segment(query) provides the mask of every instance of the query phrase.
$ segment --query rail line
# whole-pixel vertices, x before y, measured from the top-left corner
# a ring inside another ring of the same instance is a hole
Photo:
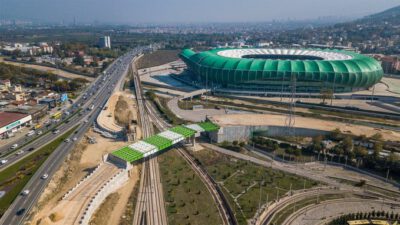
[[[185,149],[182,145],[177,145],[175,148],[182,157],[191,167],[199,176],[202,181],[210,193],[216,205],[221,218],[224,224],[229,225],[236,225],[237,223],[233,211],[230,207],[227,200],[220,189],[217,184],[213,179],[201,166],[197,164],[195,160]],[[152,121],[159,130],[163,130],[171,126],[170,124],[166,123],[149,102],[146,102],[146,108],[148,111]]]
[[[161,188],[157,156],[144,161],[141,176],[141,181],[139,189],[139,194],[135,210],[133,224],[136,225],[160,225],[167,224],[166,212],[165,211],[163,194]],[[139,112],[140,126],[142,127],[143,137],[146,138],[150,136],[154,133],[151,121],[145,107],[145,100],[143,96],[143,92],[138,74],[134,64],[132,64],[130,70],[133,75],[135,89],[135,93]]]

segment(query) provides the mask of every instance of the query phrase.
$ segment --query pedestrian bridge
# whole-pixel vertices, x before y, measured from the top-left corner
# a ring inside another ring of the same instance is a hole
[[[199,134],[202,132],[208,132],[217,131],[219,128],[219,126],[211,122],[202,122],[200,123],[185,125],[176,126],[152,136],[143,140],[138,141],[128,146],[119,149],[113,152],[108,155],[108,160],[109,160],[118,164],[123,164],[132,163],[160,152],[186,139],[193,137],[197,134]]]

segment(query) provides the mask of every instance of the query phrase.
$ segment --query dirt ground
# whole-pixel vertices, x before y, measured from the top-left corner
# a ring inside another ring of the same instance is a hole
[[[95,137],[97,142],[96,144],[88,144],[86,138],[83,138],[52,178],[45,190],[41,196],[37,205],[33,210],[32,219],[30,224],[52,224],[50,219],[46,218],[49,211],[57,206],[58,202],[66,192],[74,186],[97,165],[102,161],[102,157],[103,155],[126,145],[126,142],[114,141],[109,139],[103,138],[98,134],[92,131],[88,131],[86,136]]]
[[[1,56],[0,58],[0,62],[3,62],[7,64],[18,66],[35,69],[38,70],[47,72],[51,72],[58,76],[68,78],[68,79],[81,78],[85,79],[91,82],[92,81],[95,79],[92,77],[85,76],[68,72],[62,70],[44,66],[28,64],[20,63],[16,62],[4,61],[4,60]]]
[[[101,111],[98,121],[100,125],[114,131],[118,132],[128,125],[132,132],[136,132],[136,137],[140,138],[141,134],[140,130],[137,125],[137,118],[138,120],[137,113],[136,102],[134,96],[128,91],[124,92],[117,92],[112,95],[108,101],[107,106],[106,104],[106,109]]]
[[[136,165],[131,171],[131,178],[127,184],[126,184],[116,192],[112,194],[110,198],[106,199],[100,207],[92,217],[91,222],[90,220],[90,225],[119,225],[120,219],[125,211],[125,208],[128,202],[130,194],[134,190],[134,186],[138,183],[139,175],[139,171]]]
[[[389,140],[395,141],[400,139],[400,133],[394,131],[374,128],[365,126],[322,120],[310,118],[301,117],[295,116],[295,123],[294,127],[298,127],[321,130],[326,131],[331,131],[337,128],[341,130],[344,133],[351,133],[355,135],[362,135],[371,136],[377,133],[381,133],[384,139]],[[239,126],[243,125],[254,126],[285,126],[286,115],[260,114],[229,114],[227,115],[220,115],[212,116],[211,120],[222,127],[227,126]]]
[[[118,132],[122,130],[122,127],[116,123],[115,119],[115,108],[119,98],[122,94],[121,92],[115,92],[109,99],[106,105],[101,112],[97,120],[102,127],[106,127],[108,129]]]

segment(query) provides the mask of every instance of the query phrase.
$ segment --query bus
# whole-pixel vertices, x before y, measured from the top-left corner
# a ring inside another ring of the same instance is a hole
[[[54,113],[52,116],[52,119],[57,119],[61,118],[62,114],[62,112],[56,112],[58,113]]]

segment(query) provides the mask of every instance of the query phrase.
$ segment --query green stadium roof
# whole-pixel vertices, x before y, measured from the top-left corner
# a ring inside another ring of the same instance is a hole
[[[314,82],[332,86],[355,88],[367,88],[380,81],[383,75],[383,71],[379,62],[372,58],[352,52],[337,50],[305,49],[261,49],[251,48],[249,49],[215,49],[197,53],[189,49],[183,50],[180,55],[182,59],[188,66],[188,68],[208,82],[223,84],[237,84],[249,82],[268,81],[278,81],[284,79],[289,79],[294,74],[298,82]],[[245,58],[247,57],[257,57],[255,58]]]

